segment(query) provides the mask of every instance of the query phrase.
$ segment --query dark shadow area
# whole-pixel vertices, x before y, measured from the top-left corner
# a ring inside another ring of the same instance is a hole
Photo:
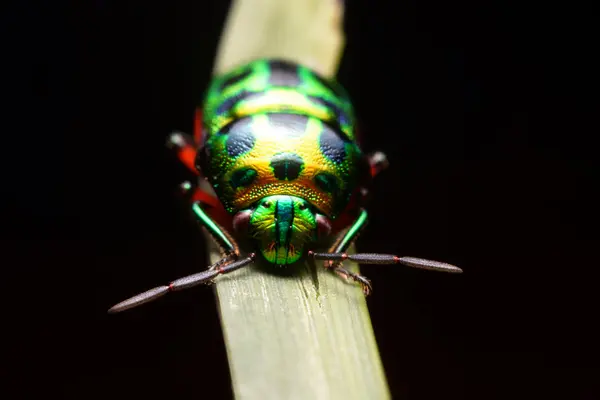
[[[385,150],[392,165],[374,183],[370,225],[358,242],[358,250],[436,259],[459,265],[466,272],[460,276],[413,270],[400,266],[364,266],[361,271],[373,281],[374,292],[367,301],[392,392],[395,399],[590,399],[598,397],[598,329],[599,167],[595,138],[598,134],[597,22],[590,5],[582,2],[549,4],[497,0],[485,2],[402,1],[398,2],[349,2],[346,22],[347,46],[339,76],[355,102],[366,151]],[[3,56],[2,222],[0,226],[4,297],[2,373],[12,384],[3,390],[5,398],[128,399],[230,398],[232,394],[213,290],[204,287],[177,293],[130,312],[109,316],[106,309],[129,296],[207,267],[203,239],[177,194],[179,182],[191,177],[163,145],[171,130],[192,131],[193,113],[210,78],[213,57],[228,5],[216,0],[165,3],[97,1],[74,7],[64,3],[12,2],[1,15]]]

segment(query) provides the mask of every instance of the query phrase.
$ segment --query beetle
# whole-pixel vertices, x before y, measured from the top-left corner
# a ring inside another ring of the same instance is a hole
[[[147,291],[113,306],[108,312],[120,312],[154,300],[170,292],[212,282],[216,277],[250,265],[259,259],[275,266],[286,267],[308,259],[323,261],[325,267],[346,278],[358,282],[367,296],[372,290],[371,281],[343,267],[343,260],[351,260],[363,264],[401,264],[412,267],[454,273],[463,272],[458,267],[445,263],[417,258],[382,254],[350,254],[346,252],[366,225],[368,214],[364,207],[370,181],[389,164],[383,153],[363,154],[358,141],[354,112],[348,94],[340,84],[294,62],[276,59],[262,59],[250,62],[213,79],[208,89],[202,109],[197,109],[193,137],[182,133],[172,133],[167,143],[189,169],[207,181],[213,189],[212,194],[198,185],[184,184],[185,189],[191,193],[193,216],[221,248],[222,258],[208,269]]]

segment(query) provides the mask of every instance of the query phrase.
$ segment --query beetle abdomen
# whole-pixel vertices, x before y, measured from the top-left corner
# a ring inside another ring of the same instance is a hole
[[[289,62],[277,60],[260,60],[240,67],[214,80],[208,91],[204,108],[204,121],[209,133],[216,133],[232,120],[262,112],[294,113],[312,116],[334,125],[346,135],[350,140],[354,140],[354,119],[352,106],[344,89],[334,81],[327,80],[305,67]]]
[[[334,218],[344,208],[357,185],[358,170],[362,154],[354,139],[354,132],[352,108],[343,90],[336,84],[325,80],[304,67],[285,62],[260,60],[239,68],[215,80],[211,85],[204,108],[204,121],[207,137],[204,149],[199,152],[204,159],[200,164],[228,212],[235,212],[248,206],[266,196],[281,194],[304,198],[324,213]]]

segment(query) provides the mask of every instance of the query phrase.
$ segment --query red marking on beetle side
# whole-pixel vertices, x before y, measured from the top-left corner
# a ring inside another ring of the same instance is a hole
[[[181,161],[187,168],[194,172],[198,175],[199,173],[195,166],[196,151],[193,147],[186,146],[181,149],[178,154]]]
[[[374,165],[373,164],[370,168],[370,171],[371,177],[375,177],[378,173],[379,172],[377,167]]]
[[[194,138],[197,146],[201,145],[202,143],[202,112],[200,108],[197,108],[195,112],[194,119]]]

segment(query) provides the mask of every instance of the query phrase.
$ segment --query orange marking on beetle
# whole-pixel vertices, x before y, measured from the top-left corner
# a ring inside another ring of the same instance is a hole
[[[196,151],[193,147],[186,146],[181,149],[178,154],[179,158],[184,165],[189,169],[195,173],[199,174],[195,166]]]

